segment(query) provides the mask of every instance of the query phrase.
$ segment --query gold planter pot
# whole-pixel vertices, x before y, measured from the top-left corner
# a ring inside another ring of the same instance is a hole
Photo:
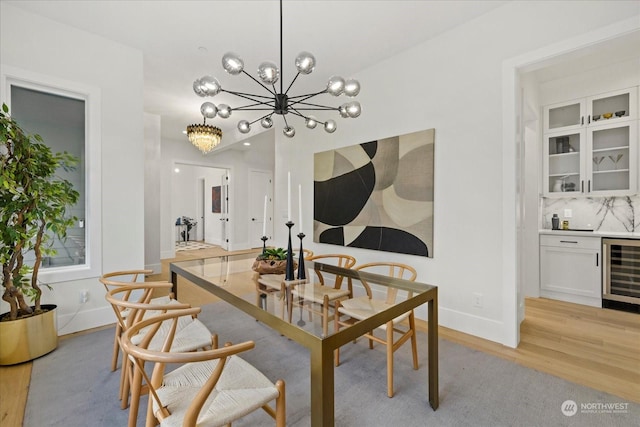
[[[42,305],[43,309],[49,310],[39,315],[12,321],[4,321],[0,322],[0,365],[11,365],[20,363],[31,360],[53,351],[57,346],[58,341],[56,315],[56,305]]]

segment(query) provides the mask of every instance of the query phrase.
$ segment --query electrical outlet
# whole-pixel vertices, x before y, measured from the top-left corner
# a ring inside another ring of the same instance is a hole
[[[478,308],[482,308],[483,306],[483,294],[479,293],[474,293],[473,296],[473,306]]]
[[[572,216],[572,209],[564,209],[564,217],[567,218],[571,218]]]
[[[88,301],[89,297],[89,292],[86,290],[84,290],[80,292],[80,303],[85,303]]]

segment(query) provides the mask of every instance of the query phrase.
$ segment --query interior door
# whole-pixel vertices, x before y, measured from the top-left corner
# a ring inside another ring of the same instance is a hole
[[[273,227],[272,214],[272,203],[273,181],[272,172],[254,170],[250,172],[249,213],[249,233],[250,231],[249,241],[252,247],[262,247],[263,242],[260,238],[264,235],[271,239]]]

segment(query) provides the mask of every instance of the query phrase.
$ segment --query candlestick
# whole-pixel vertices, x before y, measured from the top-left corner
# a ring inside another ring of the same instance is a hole
[[[302,214],[302,198],[301,185],[299,185],[298,188],[299,192],[298,190],[299,212],[299,227],[301,234],[303,229]]]
[[[300,239],[299,259],[298,263],[298,267],[297,278],[300,280],[304,280],[306,279],[306,275],[304,263],[303,239],[305,236],[305,234],[301,232],[296,236]]]
[[[265,236],[266,236],[266,228],[267,210],[267,200],[268,198],[266,194],[264,200],[263,219],[263,230],[262,235]]]
[[[288,222],[291,222],[291,175],[289,171],[288,173],[287,188],[287,214]]]
[[[294,271],[294,266],[292,250],[291,231],[292,226],[293,228],[294,222],[289,221],[285,224],[288,228],[288,245],[286,261],[286,265],[285,280],[295,280]]]
[[[268,239],[269,238],[265,235],[264,234],[261,238],[261,239],[263,242],[263,249],[262,253],[264,254],[266,251],[266,242]]]

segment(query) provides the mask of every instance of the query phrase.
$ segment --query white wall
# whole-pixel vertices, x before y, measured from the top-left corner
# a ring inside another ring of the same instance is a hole
[[[313,153],[435,127],[435,194],[434,259],[346,248],[342,249],[356,257],[359,263],[381,259],[396,260],[414,265],[418,270],[418,280],[437,285],[439,289],[440,323],[445,326],[513,346],[513,329],[516,321],[515,296],[516,283],[515,266],[515,226],[504,228],[503,223],[515,223],[515,189],[503,193],[503,188],[515,188],[515,178],[505,166],[510,164],[515,172],[515,155],[503,160],[502,108],[514,108],[511,104],[502,104],[503,63],[514,57],[640,14],[640,4],[636,2],[593,2],[556,1],[552,2],[513,2],[475,20],[364,71],[355,77],[361,81],[362,89],[359,99],[363,106],[362,116],[355,120],[338,120],[338,131],[330,136],[301,129],[294,145],[276,133],[276,197],[282,202],[286,189],[286,172],[291,170],[294,187],[301,182],[306,194],[312,194]],[[311,224],[313,203],[311,197],[303,201],[305,215]],[[335,246],[313,244],[309,246],[317,252],[336,251]],[[483,294],[483,308],[473,308],[473,293]],[[286,229],[275,222],[275,236],[284,242]],[[275,208],[281,213],[286,207],[280,201]],[[503,182],[504,172],[512,182]],[[516,152],[512,146],[507,152]]]
[[[0,58],[2,64],[98,88],[101,93],[101,124],[102,194],[92,194],[88,197],[102,197],[102,272],[143,267],[144,247],[143,166],[144,162],[143,127],[143,73],[141,52],[105,39],[40,17],[2,2],[0,6]],[[115,318],[104,298],[104,289],[95,276],[84,279],[52,283],[53,292],[46,291],[42,302],[57,304],[59,335],[115,322]],[[81,290],[89,290],[89,301],[81,306],[79,296]]]
[[[160,228],[161,184],[159,178],[161,167],[161,140],[160,136],[161,128],[161,116],[144,113],[144,135],[145,147],[144,170],[145,177],[144,184],[144,228],[145,268],[154,270],[158,274],[161,270],[160,243]]]

